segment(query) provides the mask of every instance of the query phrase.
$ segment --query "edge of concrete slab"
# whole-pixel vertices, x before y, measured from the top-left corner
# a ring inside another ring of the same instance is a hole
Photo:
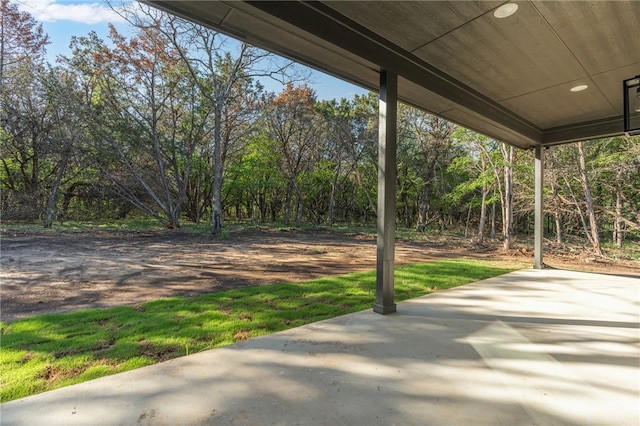
[[[467,424],[559,424],[610,425],[633,424],[640,418],[638,379],[639,363],[639,281],[629,278],[556,270],[527,269],[398,303],[398,312],[384,317],[369,310],[338,317],[220,348],[2,404],[0,411],[2,425],[107,424]]]

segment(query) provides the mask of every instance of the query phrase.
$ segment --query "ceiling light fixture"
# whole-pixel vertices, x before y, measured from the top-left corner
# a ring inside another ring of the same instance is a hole
[[[518,9],[518,5],[515,3],[506,3],[496,9],[493,14],[496,18],[500,19],[508,17],[514,14]]]
[[[633,135],[640,134],[640,74],[634,77],[623,81],[624,123],[624,130],[626,134]]]
[[[578,85],[573,87],[569,90],[572,92],[579,92],[587,89],[588,87],[588,85]]]

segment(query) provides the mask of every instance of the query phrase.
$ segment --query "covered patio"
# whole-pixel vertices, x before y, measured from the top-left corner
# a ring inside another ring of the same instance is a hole
[[[249,425],[289,424],[336,425],[412,424],[431,425],[636,425],[640,416],[639,278],[582,273],[548,269],[527,269],[397,304],[398,314],[384,317],[366,310],[217,349],[3,404],[1,408],[2,425],[171,424],[226,424]]]
[[[543,269],[544,177],[544,149],[558,144],[621,135],[631,128],[640,131],[640,88],[628,89],[623,97],[623,82],[640,74],[640,1],[415,1],[192,1],[146,0],[151,5],[230,35],[240,40],[266,49],[380,93],[379,124],[377,226],[377,287],[374,311],[383,315],[395,312],[393,277],[396,209],[397,104],[401,101],[516,147],[535,150],[535,183],[534,268]]]
[[[522,1],[332,2],[176,1],[156,0],[147,2],[380,93],[377,283],[375,309],[337,318],[3,404],[2,425],[105,424],[287,424],[372,425],[376,424],[501,425],[636,425],[640,416],[640,296],[638,277],[590,274],[543,268],[542,234],[544,149],[557,144],[624,134],[622,80],[640,74],[640,1],[561,2],[557,1]],[[396,102],[403,101],[519,148],[535,150],[536,172],[535,268],[396,304],[394,298]]]

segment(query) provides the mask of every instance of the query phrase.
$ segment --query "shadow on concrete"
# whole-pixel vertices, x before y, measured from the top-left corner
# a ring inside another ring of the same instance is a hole
[[[398,313],[383,317],[368,311],[343,316],[136,370],[1,405],[2,424],[248,424],[372,425],[381,424],[460,425],[574,424],[589,425],[635,425],[640,417],[638,373],[640,369],[639,340],[638,281],[634,279],[552,270],[524,270],[398,304]]]

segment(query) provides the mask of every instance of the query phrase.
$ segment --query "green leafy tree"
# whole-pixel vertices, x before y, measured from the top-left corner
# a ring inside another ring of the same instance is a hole
[[[404,107],[400,109],[401,135],[403,140],[408,140],[412,144],[414,159],[413,163],[417,174],[420,179],[420,194],[416,228],[419,232],[423,232],[427,226],[431,198],[437,186],[438,171],[445,169],[455,155],[453,134],[457,128],[454,124],[425,112],[412,108]]]
[[[343,190],[348,181],[355,174],[357,180],[361,183],[360,164],[364,159],[365,148],[369,148],[373,152],[372,146],[375,146],[377,134],[370,126],[375,110],[370,103],[369,97],[358,97],[350,101],[345,99],[318,102],[317,109],[325,121],[324,156],[327,160],[320,163],[321,173],[330,181],[330,187],[326,210],[326,221],[329,225],[333,224],[336,218],[339,195]],[[365,188],[365,193],[370,199],[369,190]],[[328,170],[332,171],[331,176],[328,175]]]
[[[279,166],[282,160],[275,141],[269,139],[264,135],[257,135],[245,146],[244,155],[238,157],[229,165],[225,186],[225,190],[234,200],[236,204],[245,204],[248,215],[254,224],[267,222],[271,218],[278,213],[277,205],[286,185],[286,179]]]

